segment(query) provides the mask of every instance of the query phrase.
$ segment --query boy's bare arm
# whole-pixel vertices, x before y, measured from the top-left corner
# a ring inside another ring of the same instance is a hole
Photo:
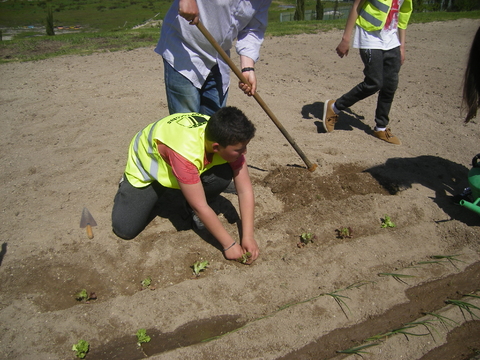
[[[402,66],[405,60],[405,49],[406,33],[406,29],[402,29],[398,28],[398,35],[400,43],[401,62]]]
[[[209,231],[220,243],[223,249],[229,249],[223,253],[227,259],[234,260],[239,258],[243,255],[244,251],[239,243],[231,246],[235,241],[226,230],[221,223],[216,214],[207,203],[203,187],[201,182],[196,184],[185,184],[179,183],[180,188],[188,203]]]
[[[358,10],[362,5],[364,0],[355,0],[350,11],[344,31],[341,42],[336,49],[337,54],[342,58],[348,55],[350,44],[351,37],[355,24],[356,20],[358,16]]]
[[[242,228],[242,248],[246,251],[251,253],[251,257],[250,260],[253,261],[259,257],[259,250],[258,245],[254,237],[254,212],[255,204],[253,188],[251,182],[248,171],[248,168],[246,162],[242,167],[235,172],[234,177],[234,181],[238,196]]]

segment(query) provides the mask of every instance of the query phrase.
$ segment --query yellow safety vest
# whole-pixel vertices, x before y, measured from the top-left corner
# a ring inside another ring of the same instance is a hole
[[[144,187],[155,181],[166,187],[179,189],[179,184],[173,173],[171,168],[163,159],[158,151],[157,140],[164,144],[194,164],[201,174],[215,165],[226,163],[227,162],[215,153],[211,163],[204,165],[205,151],[205,128],[210,117],[197,113],[172,114],[171,115],[147,126],[134,137],[130,144],[125,174],[131,185],[138,188]]]
[[[393,0],[365,0],[359,12],[356,22],[357,25],[368,31],[374,31],[381,30],[384,26]],[[398,28],[406,30],[413,7],[412,0],[405,0],[399,10],[398,24]]]

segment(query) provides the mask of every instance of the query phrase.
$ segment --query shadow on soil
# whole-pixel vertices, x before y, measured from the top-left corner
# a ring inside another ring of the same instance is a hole
[[[364,322],[348,328],[337,329],[320,338],[315,342],[276,360],[288,360],[329,359],[337,355],[337,351],[351,348],[360,344],[367,338],[396,329],[423,316],[427,313],[435,312],[445,306],[445,300],[450,299],[457,300],[470,293],[477,290],[480,282],[480,263],[475,263],[468,267],[462,273],[456,274],[437,280],[425,283],[407,290],[406,292],[409,302],[395,306],[383,314],[375,316]],[[427,359],[452,359],[442,354],[451,353],[461,354],[472,348],[466,356],[458,359],[464,360],[475,354],[474,349],[480,338],[480,327],[477,320],[473,327],[476,331],[468,332],[460,341],[446,345],[437,357],[431,357]]]
[[[329,359],[337,356],[337,350],[347,349],[362,343],[366,338],[387,332],[393,329],[400,328],[405,324],[444,307],[446,300],[451,299],[457,300],[467,294],[477,290],[480,282],[480,263],[475,263],[461,273],[452,275],[445,278],[433,281],[411,288],[406,291],[409,302],[395,306],[383,314],[371,317],[367,321],[348,328],[337,329],[302,348],[278,359],[298,360],[317,359]],[[224,315],[207,319],[191,322],[182,326],[170,333],[163,333],[156,329],[148,329],[147,334],[151,337],[151,341],[138,346],[136,336],[126,336],[115,340],[104,346],[93,349],[88,355],[89,359],[116,360],[136,360],[214,339],[219,336],[236,331],[249,323],[238,321],[239,316]],[[424,357],[424,360],[439,359],[465,360],[474,355],[479,346],[480,332],[480,321],[467,323],[451,335],[448,344],[435,350],[435,356]],[[445,354],[463,354],[462,357],[450,357]]]
[[[468,186],[468,169],[464,166],[439,157],[426,155],[413,158],[389,158],[385,164],[373,167],[364,171],[373,176],[390,194],[394,195],[404,190],[411,188],[413,184],[419,184],[435,191],[435,198],[431,199],[451,218],[460,221],[470,226],[479,224],[479,219],[477,214],[453,203],[453,195],[460,194],[464,188]]]
[[[100,348],[93,349],[88,354],[88,359],[109,360],[134,360],[146,358],[150,356],[173,350],[177,348],[184,347],[207,341],[224,334],[236,330],[246,324],[238,321],[239,316],[225,315],[208,319],[190,322],[180,327],[172,333],[163,333],[156,329],[147,329],[147,335],[151,336],[151,341],[138,346],[136,336],[126,336],[113,341],[106,345]]]

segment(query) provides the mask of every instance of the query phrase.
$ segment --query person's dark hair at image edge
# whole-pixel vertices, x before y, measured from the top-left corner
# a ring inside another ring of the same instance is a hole
[[[467,109],[467,114],[465,120],[466,123],[476,116],[478,107],[480,107],[480,27],[478,29],[471,47],[464,80],[463,99]]]

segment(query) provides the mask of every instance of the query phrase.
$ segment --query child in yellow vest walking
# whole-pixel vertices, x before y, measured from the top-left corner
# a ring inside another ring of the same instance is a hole
[[[115,234],[124,239],[132,239],[138,235],[153,218],[152,212],[160,199],[168,189],[179,189],[183,195],[186,207],[191,213],[198,226],[205,226],[221,245],[226,259],[237,259],[247,252],[251,253],[250,262],[258,258],[259,250],[254,235],[254,195],[245,157],[249,141],[254,137],[255,127],[241,111],[234,107],[226,107],[209,116],[196,113],[174,114],[147,126],[134,137],[130,144],[126,169],[115,198],[112,213],[112,226]],[[241,221],[241,241],[236,242],[223,226],[209,203],[228,187],[233,179],[238,197]]]
[[[405,32],[412,10],[412,0],[354,0],[347,22],[342,39],[336,50],[337,54],[342,58],[348,55],[352,33],[355,26],[355,33],[353,41],[353,48],[359,48],[361,58],[364,64],[364,80],[349,91],[336,100],[326,100],[324,105],[323,120],[323,126],[327,132],[333,132],[339,113],[365,98],[379,92],[375,114],[375,121],[376,125],[373,132],[374,136],[389,143],[400,145],[400,141],[387,127],[389,123],[389,114],[394,96],[398,85],[398,75],[405,58]]]

